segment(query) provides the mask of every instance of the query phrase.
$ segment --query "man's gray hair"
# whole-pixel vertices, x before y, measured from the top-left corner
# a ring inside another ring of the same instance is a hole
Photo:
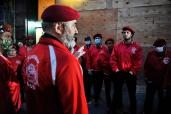
[[[54,23],[50,22],[44,22],[43,20],[42,24],[42,28],[44,32],[47,32],[52,30],[52,27]]]
[[[44,22],[43,20],[42,24],[42,28],[44,32],[47,32],[52,30],[52,25],[53,27],[54,22]],[[67,22],[59,22],[62,24],[66,27],[67,26],[69,26],[69,23]]]

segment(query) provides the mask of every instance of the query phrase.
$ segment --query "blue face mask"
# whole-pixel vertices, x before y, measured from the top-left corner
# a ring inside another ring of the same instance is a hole
[[[91,43],[91,41],[89,40],[87,41],[85,41],[86,46],[87,45],[90,45]]]
[[[95,40],[95,44],[97,45],[101,44],[101,39],[97,38]]]

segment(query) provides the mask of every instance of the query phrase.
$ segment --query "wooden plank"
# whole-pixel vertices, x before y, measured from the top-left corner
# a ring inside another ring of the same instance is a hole
[[[129,8],[136,7],[149,6],[162,5],[171,4],[171,1],[169,0],[112,0],[112,7],[115,8]]]
[[[56,0],[57,5],[58,4],[62,4],[70,6],[75,8],[80,11],[89,10],[104,9],[106,9],[106,0]]]
[[[144,16],[155,15],[153,16],[158,15],[169,15],[171,11],[171,5],[164,5],[160,6],[156,6],[142,7],[130,8],[126,8],[118,9],[118,17],[126,17],[124,18],[133,17],[140,16]]]
[[[154,40],[158,38],[162,38],[167,39],[168,44],[171,45],[171,39],[169,39],[171,35],[170,31],[171,25],[171,18],[170,14],[171,10],[171,5],[162,5],[160,6],[156,6],[140,7],[124,8],[118,9],[118,13],[117,30],[117,40],[121,40],[121,36],[120,34],[122,27],[127,25],[132,26],[135,30],[136,31],[135,38],[137,40],[144,46],[149,46]]]

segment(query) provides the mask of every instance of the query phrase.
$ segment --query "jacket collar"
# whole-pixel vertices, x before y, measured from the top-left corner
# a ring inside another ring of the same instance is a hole
[[[49,34],[45,33],[45,34],[41,36],[39,43],[40,44],[48,45],[52,45],[52,46],[61,48],[67,51],[69,51],[68,48],[64,46],[64,44],[55,37]]]

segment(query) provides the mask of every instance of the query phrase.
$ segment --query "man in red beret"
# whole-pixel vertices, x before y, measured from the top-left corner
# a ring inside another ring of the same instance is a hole
[[[52,5],[47,8],[43,12],[41,17],[43,22],[42,21],[42,26],[44,33],[41,37],[39,42],[28,54],[23,66],[23,71],[24,79],[26,86],[27,106],[28,114],[88,114],[88,109],[84,91],[82,70],[78,61],[73,55],[70,51],[74,50],[73,40],[74,42],[74,34],[78,33],[76,25],[76,21],[81,15],[75,10],[67,6],[56,5]]]
[[[144,114],[151,114],[152,112],[152,111],[153,102],[154,98],[156,92],[158,96],[159,105],[158,106],[158,114],[160,114],[164,113],[162,108],[163,100],[163,87],[167,88],[171,88],[171,79],[170,77],[171,73],[169,72],[171,68],[171,53],[168,49],[167,51],[166,42],[164,39],[157,39],[156,41],[155,39],[154,45],[153,43],[154,49],[149,52],[148,53],[145,62],[144,67],[145,81],[147,86],[146,87],[146,94],[144,106]],[[170,110],[169,108],[168,112]]]
[[[143,54],[141,46],[137,43],[138,42],[133,41],[134,32],[135,33],[133,29],[127,26],[125,27],[123,27],[122,31],[123,41],[116,44],[115,44],[111,55],[110,62],[113,71],[117,73],[116,74],[114,80],[114,87],[115,93],[114,91],[113,106],[113,112],[115,113],[117,108],[122,108],[122,88],[124,83],[126,83],[128,90],[130,101],[130,108],[131,114],[136,114],[136,78],[137,72],[141,69],[142,63]]]

